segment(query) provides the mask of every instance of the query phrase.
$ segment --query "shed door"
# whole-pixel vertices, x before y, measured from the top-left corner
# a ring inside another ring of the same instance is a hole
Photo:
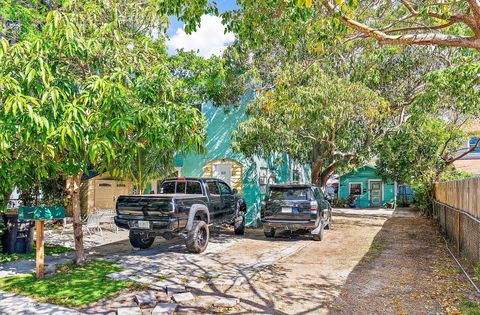
[[[370,181],[369,185],[370,191],[370,205],[376,207],[380,207],[382,204],[382,181]]]
[[[100,209],[114,209],[115,203],[114,199],[116,187],[114,180],[95,180],[95,208]]]
[[[115,207],[116,199],[121,195],[129,195],[129,188],[126,182],[116,182],[115,192],[113,198],[114,202],[114,206],[113,210]]]
[[[220,179],[221,179],[231,186],[232,185],[231,181],[232,173],[232,164],[230,163],[219,163],[213,165],[213,177]]]

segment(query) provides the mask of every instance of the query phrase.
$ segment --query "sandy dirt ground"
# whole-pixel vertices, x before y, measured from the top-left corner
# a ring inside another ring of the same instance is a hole
[[[157,241],[154,247],[145,251],[135,251],[124,241],[94,249],[105,257],[115,253],[127,268],[131,265],[134,271],[136,265],[147,271],[156,265],[160,271],[163,265],[183,279],[197,276],[199,270],[218,275],[222,281],[211,281],[202,288],[193,290],[194,300],[179,305],[177,314],[216,314],[223,313],[246,314],[459,314],[458,305],[463,299],[478,300],[463,274],[459,273],[454,261],[450,258],[442,238],[431,221],[415,212],[406,210],[352,210],[337,211],[332,230],[327,231],[324,241],[316,242],[307,235],[282,233],[273,240],[265,238],[261,230],[249,229],[244,237],[237,237],[230,231],[219,233],[213,232],[212,243],[207,252],[200,255],[189,254],[185,251],[181,240]],[[136,292],[124,292],[116,297],[106,299],[81,310],[90,313],[109,313],[118,307],[133,306],[132,297]],[[218,308],[211,306],[219,297],[240,298],[240,303],[232,308]],[[152,310],[144,310],[143,314],[150,314]],[[152,274],[139,272],[145,277]],[[229,284],[223,280],[234,279]],[[240,282],[235,281],[243,277]]]

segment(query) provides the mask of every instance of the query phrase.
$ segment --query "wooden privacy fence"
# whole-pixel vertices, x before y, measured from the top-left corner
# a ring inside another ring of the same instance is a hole
[[[480,208],[478,203],[480,202],[480,178],[472,178],[463,180],[436,183],[434,187],[434,198],[433,209],[434,217],[441,228],[445,236],[456,244],[458,254],[462,253],[468,258],[476,262],[480,262]]]
[[[437,183],[435,184],[434,193],[436,201],[468,213],[476,218],[480,218],[480,198],[479,194],[480,190],[480,178],[476,177],[463,180],[452,181]]]

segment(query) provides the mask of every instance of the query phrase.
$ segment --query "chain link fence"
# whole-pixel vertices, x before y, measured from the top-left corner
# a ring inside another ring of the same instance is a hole
[[[434,218],[441,229],[446,239],[448,239],[456,246],[457,254],[461,254],[476,263],[480,261],[480,220],[464,210],[459,209],[435,200],[433,206]]]

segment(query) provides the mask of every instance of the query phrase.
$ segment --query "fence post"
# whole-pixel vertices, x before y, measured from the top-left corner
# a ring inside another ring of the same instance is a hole
[[[448,237],[447,226],[447,208],[444,204],[443,208],[444,210],[444,233],[446,239]]]
[[[457,252],[460,258],[461,247],[460,249],[461,243],[460,239],[461,235],[461,232],[460,213],[461,212],[457,211],[457,236],[458,234],[457,241]]]

